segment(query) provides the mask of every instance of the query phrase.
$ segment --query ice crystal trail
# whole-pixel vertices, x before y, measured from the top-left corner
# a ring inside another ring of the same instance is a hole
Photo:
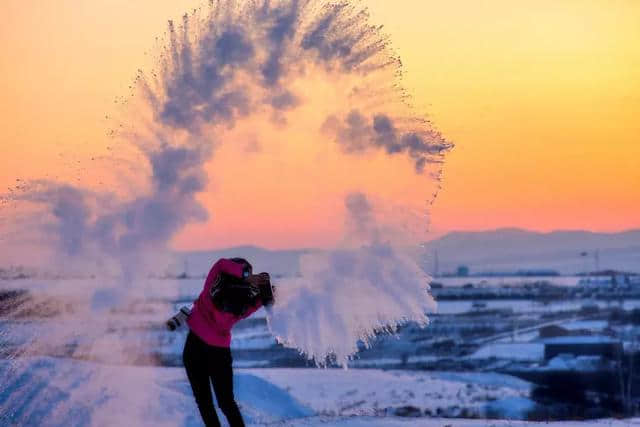
[[[426,120],[412,110],[400,82],[402,67],[381,27],[372,24],[366,10],[348,1],[294,0],[244,2],[220,0],[183,17],[181,24],[170,23],[165,47],[160,51],[156,71],[138,73],[122,124],[110,133],[119,144],[116,151],[133,153],[129,164],[138,166],[130,188],[104,192],[54,181],[34,180],[2,199],[38,207],[37,214],[25,220],[24,233],[38,231],[43,242],[67,265],[117,266],[129,286],[119,290],[125,294],[135,287],[136,272],[148,273],[156,258],[168,250],[170,240],[186,226],[215,216],[215,205],[209,213],[197,197],[216,176],[206,168],[218,152],[241,144],[249,133],[261,135],[253,144],[253,160],[242,158],[242,162],[269,162],[270,158],[294,159],[291,175],[304,184],[300,194],[274,190],[273,199],[291,199],[323,187],[323,183],[338,171],[336,164],[348,164],[354,171],[337,192],[346,213],[345,237],[334,249],[301,260],[301,277],[282,283],[278,301],[270,318],[270,326],[280,340],[322,363],[331,352],[342,362],[356,351],[357,341],[410,319],[426,325],[426,312],[434,308],[424,273],[403,250],[395,217],[373,214],[395,202],[375,193],[376,184],[365,176],[380,176],[387,164],[402,162],[415,179],[413,186],[425,189],[419,215],[424,215],[435,194],[444,156],[451,146]],[[109,293],[98,287],[93,300],[109,301]],[[51,340],[63,339],[67,330],[49,335]],[[12,244],[21,239],[19,231],[12,237]],[[383,168],[371,175],[371,168]],[[323,207],[328,213],[335,205]]]
[[[330,3],[300,0],[271,2],[214,2],[208,11],[184,17],[179,30],[170,22],[168,44],[160,59],[159,70],[149,75],[140,73],[136,81],[139,92],[137,102],[145,111],[135,113],[140,120],[115,133],[137,149],[147,182],[146,189],[135,189],[132,199],[124,201],[64,184],[40,181],[35,189],[16,197],[47,206],[46,212],[52,215],[46,229],[68,255],[92,252],[108,255],[122,262],[135,254],[144,254],[150,248],[162,247],[188,223],[207,220],[207,212],[194,196],[206,188],[207,178],[204,167],[216,147],[235,143],[215,136],[228,128],[240,128],[267,115],[280,123],[293,123],[306,94],[297,92],[296,82],[321,78],[330,84],[333,78],[343,81],[344,101],[317,126],[326,138],[334,139],[344,152],[355,156],[372,150],[383,150],[390,156],[407,155],[419,174],[429,165],[437,169],[450,145],[419,116],[409,116],[395,78],[400,71],[400,65],[379,28],[369,23],[367,14],[346,2]],[[371,96],[382,106],[383,110],[372,108]]]
[[[372,207],[364,194],[355,193],[348,196],[346,200],[348,215],[347,234],[363,243],[359,246],[303,255],[300,264],[300,277],[289,279],[279,287],[275,306],[268,314],[269,327],[281,343],[296,348],[320,365],[333,361],[345,366],[352,355],[357,352],[359,341],[367,346],[376,333],[395,330],[399,324],[411,320],[425,327],[429,321],[426,313],[436,311],[436,303],[428,294],[428,278],[411,257],[385,240],[381,240],[382,235],[374,219]]]

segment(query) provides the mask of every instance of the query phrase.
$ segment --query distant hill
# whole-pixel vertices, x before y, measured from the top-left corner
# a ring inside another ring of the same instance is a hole
[[[467,265],[473,273],[486,271],[495,272],[513,272],[524,269],[554,269],[561,273],[569,274],[596,270],[595,252],[599,252],[599,265],[601,269],[610,268],[621,270],[640,271],[640,229],[617,233],[596,233],[585,231],[561,231],[542,233],[518,229],[499,229],[494,231],[471,232],[452,232],[425,244],[425,254],[420,261],[426,271],[433,274],[435,262],[434,257],[437,249],[439,273],[452,272],[460,265]],[[298,259],[301,254],[310,252],[314,249],[270,250],[253,246],[242,246],[232,248],[207,251],[176,252],[174,261],[168,270],[178,275],[186,269],[189,275],[204,275],[216,259],[223,257],[244,257],[251,261],[256,271],[268,271],[275,275],[292,275],[298,271]]]
[[[555,269],[562,273],[573,273],[596,270],[596,250],[599,258],[599,267],[636,271],[640,270],[640,230],[632,230],[616,233],[597,233],[585,231],[559,231],[544,233],[509,228],[478,232],[452,232],[426,244],[426,255],[423,261],[428,271],[432,273],[435,265],[435,255],[437,251],[439,273],[455,270],[458,265],[467,265],[472,272],[489,271],[515,271],[521,269]]]
[[[237,247],[216,250],[204,251],[195,251],[175,252],[175,262],[169,267],[169,271],[175,273],[182,273],[186,268],[188,275],[201,275],[208,272],[213,262],[220,258],[244,257],[251,262],[255,272],[267,271],[274,275],[295,275],[298,270],[298,260],[301,254],[309,252],[309,249],[282,250],[270,250],[253,246],[241,246]]]

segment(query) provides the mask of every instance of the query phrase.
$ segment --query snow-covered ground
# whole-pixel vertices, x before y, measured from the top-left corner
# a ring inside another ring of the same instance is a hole
[[[492,373],[431,373],[415,371],[347,370],[336,369],[252,369],[245,372],[264,379],[287,391],[299,401],[319,414],[334,416],[357,415],[377,415],[413,412],[417,415],[434,414],[459,414],[465,407],[468,412],[484,415],[486,403],[514,397],[526,397],[529,392],[529,383],[510,376]]]
[[[438,409],[464,406],[481,408],[488,404],[495,408],[504,405],[512,409],[531,405],[526,396],[529,383],[505,375],[476,373],[437,373],[367,370],[315,369],[237,369],[235,377],[235,392],[248,426],[326,426],[356,427],[365,426],[398,427],[416,427],[449,426],[453,427],[546,425],[565,426],[623,426],[640,425],[640,419],[620,420],[607,419],[583,422],[529,423],[515,420],[471,419],[436,416]],[[2,408],[10,408],[0,415],[0,425],[37,426],[174,426],[194,427],[202,425],[183,368],[120,366],[45,357],[0,362],[1,389],[0,402]],[[424,410],[432,411],[433,417],[425,417]]]
[[[432,373],[393,371],[325,369],[236,369],[235,392],[248,424],[260,425],[310,417],[323,424],[332,419],[343,424],[345,416],[369,416],[381,421],[399,415],[454,414],[463,407],[475,408],[480,415],[489,401],[498,402],[504,399],[522,398],[528,393],[529,383],[508,376],[495,374]],[[46,357],[1,361],[0,373],[3,378],[0,399],[1,408],[10,408],[3,416],[3,425],[103,426],[132,425],[198,426],[199,418],[184,371],[180,368],[121,366]]]
[[[471,359],[479,359],[500,358],[512,360],[527,361],[541,361],[544,357],[544,345],[536,342],[516,342],[512,343],[491,343],[484,346],[472,354],[467,357]]]
[[[449,418],[409,419],[363,417],[335,418],[312,417],[276,424],[280,426],[294,426],[309,427],[329,425],[339,427],[422,427],[516,427],[524,426],[529,427],[541,426],[548,427],[617,427],[640,426],[640,418],[627,420],[603,419],[599,420],[583,421],[541,422],[532,422],[512,420],[477,419],[453,419]]]
[[[180,368],[140,367],[104,364],[46,357],[0,361],[0,406],[4,411],[0,417],[0,425],[43,426],[201,426],[201,421],[184,370]],[[239,371],[235,376],[235,390],[246,420],[250,424],[261,425],[286,419],[313,415],[314,411],[296,401],[289,393],[257,376]]]
[[[91,311],[92,294],[83,288],[96,283],[84,279],[64,281],[25,280],[5,283],[9,290],[32,284],[31,300],[0,321],[0,349],[18,358],[0,360],[0,425],[39,426],[200,426],[200,420],[183,368],[170,366],[179,364],[186,331],[168,333],[162,324],[183,301],[192,301],[202,280],[144,280],[123,303],[108,311]],[[423,336],[406,327],[402,340],[391,337],[379,340],[377,353],[355,358],[349,366],[369,369],[274,368],[299,364],[286,364],[288,354],[274,347],[274,339],[268,331],[263,312],[235,326],[233,345],[236,373],[236,394],[249,425],[304,426],[328,425],[345,426],[439,426],[522,425],[512,419],[522,419],[536,404],[529,398],[531,384],[511,376],[488,372],[460,372],[381,370],[420,362],[433,367],[442,356],[412,352],[431,341],[412,340]],[[509,342],[511,335],[502,342],[490,342],[459,358],[460,363],[473,363],[484,368],[488,359],[536,363],[543,360],[543,344],[539,342]],[[569,369],[592,370],[597,361],[591,358],[572,359],[561,355],[540,369]],[[452,337],[455,316],[449,316],[429,326],[443,338]],[[563,323],[575,329],[601,329],[606,323],[590,320],[568,320]],[[536,313],[546,306],[528,301],[517,301],[516,312]],[[468,301],[445,301],[454,312],[473,308]],[[460,320],[476,326],[496,320],[476,315]],[[630,421],[607,420],[599,423],[591,421],[580,425],[632,425]],[[569,303],[559,302],[545,307],[551,312]],[[111,284],[99,282],[100,287],[108,290]],[[434,369],[456,369],[451,364]],[[511,301],[494,301],[506,307]],[[478,421],[467,417],[482,417]]]

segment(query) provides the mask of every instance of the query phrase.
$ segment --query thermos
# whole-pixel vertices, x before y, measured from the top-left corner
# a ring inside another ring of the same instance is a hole
[[[193,306],[194,305],[185,306],[181,307],[178,313],[171,318],[166,322],[167,327],[171,332],[181,327],[185,324],[187,319],[191,313]]]

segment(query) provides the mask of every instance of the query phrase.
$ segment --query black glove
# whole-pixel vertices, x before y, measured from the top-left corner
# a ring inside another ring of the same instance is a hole
[[[264,280],[260,284],[260,297],[262,301],[263,305],[268,306],[273,304],[275,299],[274,294],[274,286],[271,284],[269,274],[267,273],[261,273],[260,276],[262,276]]]

